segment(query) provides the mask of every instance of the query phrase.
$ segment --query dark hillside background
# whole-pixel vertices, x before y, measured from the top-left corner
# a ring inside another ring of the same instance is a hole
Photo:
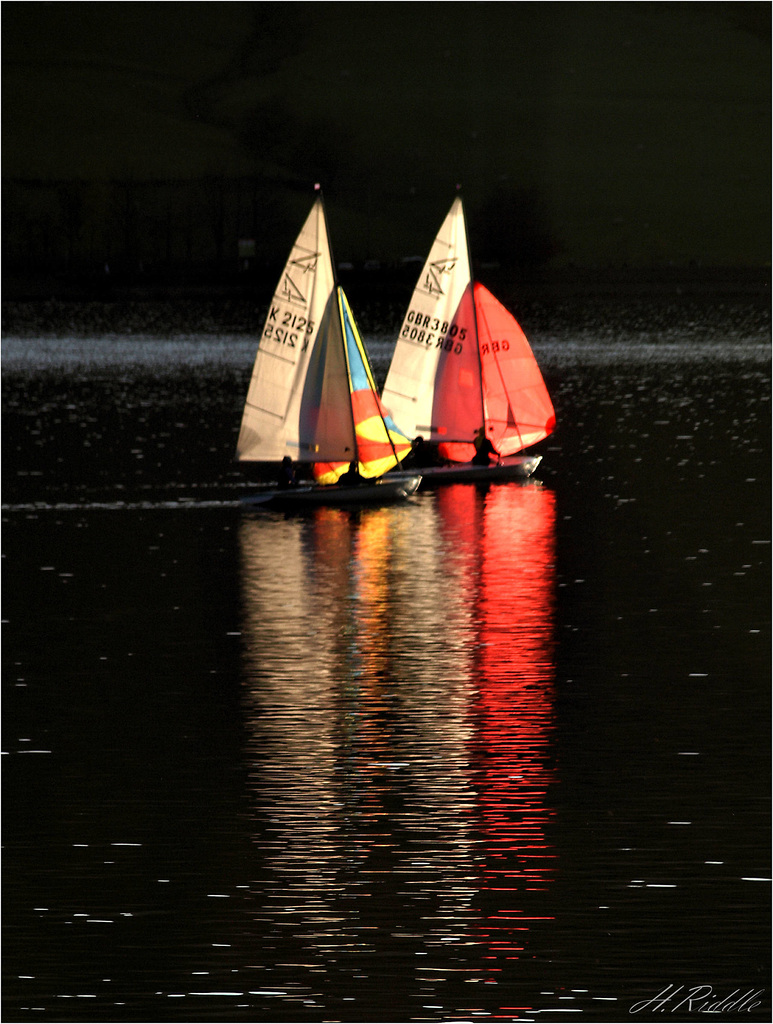
[[[475,261],[538,276],[578,271],[766,272],[770,259],[770,3],[42,3],[2,3],[3,298],[104,292],[120,285],[155,287],[270,282],[310,205],[315,181],[324,188],[336,259],[371,272],[417,274],[409,257],[424,256],[459,184],[463,185]]]

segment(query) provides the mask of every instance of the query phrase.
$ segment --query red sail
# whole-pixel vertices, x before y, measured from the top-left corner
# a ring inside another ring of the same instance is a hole
[[[546,438],[555,429],[555,415],[552,403],[539,367],[524,333],[512,314],[480,283],[474,283],[474,293],[486,433],[500,456],[512,455]],[[475,453],[473,444],[443,445],[443,456],[456,461],[470,461]]]
[[[511,455],[547,437],[555,429],[555,415],[552,403],[539,367],[524,333],[513,316],[483,285],[475,283],[475,297],[487,433],[501,456]]]

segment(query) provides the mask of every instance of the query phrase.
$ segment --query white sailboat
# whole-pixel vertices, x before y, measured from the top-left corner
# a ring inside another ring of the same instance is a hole
[[[429,452],[434,465],[420,465],[424,484],[529,477],[542,459],[539,455],[516,455],[549,435],[555,427],[555,413],[546,385],[527,339],[514,317],[483,285],[473,280],[462,199],[457,195],[431,247],[400,330],[382,394],[383,404],[403,431],[413,439],[422,438],[416,450]]]
[[[312,483],[263,489],[242,501],[252,505],[304,506],[311,504],[358,504],[405,499],[419,487],[419,473],[388,473],[411,451],[411,444],[382,410],[366,353],[350,307],[335,277],[323,201],[319,194],[294,244],[273,297],[259,343],[242,418],[236,456],[240,462],[275,463],[280,476],[283,466],[308,464],[314,477]],[[338,481],[344,474],[357,480],[352,486]]]

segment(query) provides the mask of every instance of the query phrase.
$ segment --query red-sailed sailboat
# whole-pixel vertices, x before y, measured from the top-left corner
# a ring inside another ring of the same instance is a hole
[[[500,480],[531,476],[542,456],[516,454],[547,437],[555,427],[555,412],[542,375],[527,339],[514,317],[483,285],[472,279],[465,218],[461,197],[456,197],[435,239],[410,302],[397,342],[382,394],[383,404],[405,435],[417,440],[444,464],[421,467],[424,484],[473,480]]]

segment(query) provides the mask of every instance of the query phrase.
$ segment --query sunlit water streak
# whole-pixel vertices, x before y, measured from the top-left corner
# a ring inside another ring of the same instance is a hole
[[[93,373],[117,368],[127,372],[142,370],[177,373],[182,366],[197,370],[250,368],[255,357],[256,339],[248,335],[204,335],[164,337],[136,335],[130,336],[54,337],[34,338],[7,336],[3,338],[2,360],[5,372],[40,372]],[[683,331],[674,331],[672,336],[662,332],[619,330],[606,332],[597,328],[554,335],[547,331],[530,334],[530,341],[543,367],[582,365],[702,363],[725,362],[768,363],[770,356],[767,328],[747,331],[728,337],[727,329],[717,328],[687,341]],[[377,376],[384,378],[394,347],[394,339],[366,335],[364,339]]]

